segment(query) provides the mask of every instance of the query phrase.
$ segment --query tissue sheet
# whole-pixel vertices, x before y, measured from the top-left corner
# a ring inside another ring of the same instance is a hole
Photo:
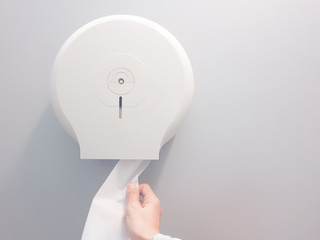
[[[138,177],[146,168],[150,162],[150,160],[119,160],[116,165],[93,199],[85,225],[81,240],[130,240],[129,234],[127,233],[125,223],[126,191],[127,184],[130,182],[134,182],[138,185]]]

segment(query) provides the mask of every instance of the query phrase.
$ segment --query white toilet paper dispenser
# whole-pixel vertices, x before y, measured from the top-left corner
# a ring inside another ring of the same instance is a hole
[[[140,17],[125,15],[115,15],[101,18],[87,24],[79,29],[69,37],[60,50],[54,63],[52,78],[52,95],[54,109],[59,120],[65,129],[80,144],[80,156],[84,159],[158,159],[160,148],[176,133],[177,128],[187,112],[193,96],[193,75],[190,62],[183,48],[173,35],[159,25],[151,21]]]

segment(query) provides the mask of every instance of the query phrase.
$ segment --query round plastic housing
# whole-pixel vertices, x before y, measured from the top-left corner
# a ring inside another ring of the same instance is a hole
[[[193,74],[190,62],[184,49],[174,36],[161,26],[149,20],[137,16],[121,15],[102,17],[83,26],[70,36],[61,48],[55,60],[52,75],[52,93],[53,105],[57,116],[62,125],[66,130],[80,145],[80,157],[86,159],[158,159],[161,146],[176,134],[177,128],[185,116],[190,105],[193,95]]]

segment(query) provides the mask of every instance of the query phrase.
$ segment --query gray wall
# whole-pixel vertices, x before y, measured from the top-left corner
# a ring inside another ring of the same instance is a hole
[[[162,149],[160,161],[153,162],[140,179],[150,184],[161,200],[163,209],[162,232],[185,239],[254,240],[320,240],[320,107],[320,32],[320,3],[316,0],[246,0],[186,1],[164,0],[160,1],[54,0],[2,0],[0,4],[0,100],[1,121],[0,128],[0,197],[0,240],[54,240],[61,239],[76,240],[80,238],[91,199],[117,161],[79,160],[79,147],[61,128],[50,105],[49,90],[50,72],[54,58],[59,48],[70,34],[85,23],[102,16],[121,13],[139,15],[158,22],[174,34],[184,46],[193,64],[195,76],[195,98],[190,112],[176,137]]]

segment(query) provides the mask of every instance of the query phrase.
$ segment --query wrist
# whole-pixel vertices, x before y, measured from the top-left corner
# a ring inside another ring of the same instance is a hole
[[[150,231],[144,234],[142,235],[144,236],[140,236],[142,237],[138,239],[141,240],[153,240],[156,235],[160,233],[159,230],[152,230],[154,231]]]

